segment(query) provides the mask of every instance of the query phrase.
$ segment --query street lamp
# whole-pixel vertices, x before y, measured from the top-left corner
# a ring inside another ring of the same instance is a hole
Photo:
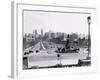
[[[90,51],[91,43],[90,34],[90,30],[91,18],[90,16],[87,17],[88,29],[88,54],[87,59],[91,58],[90,57]]]
[[[57,58],[59,59],[56,60],[60,60],[60,66],[61,64],[61,55],[59,54],[57,54]]]

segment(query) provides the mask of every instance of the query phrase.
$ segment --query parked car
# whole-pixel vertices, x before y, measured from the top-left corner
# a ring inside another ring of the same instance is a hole
[[[25,55],[29,54],[29,52],[24,52],[24,56]]]
[[[38,51],[40,50],[36,50],[36,53],[40,52]]]
[[[29,53],[33,53],[33,51],[31,50],[29,50]]]

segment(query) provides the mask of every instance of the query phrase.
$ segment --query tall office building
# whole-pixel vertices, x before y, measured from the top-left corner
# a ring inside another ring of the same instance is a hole
[[[41,35],[43,38],[43,28],[41,28]]]

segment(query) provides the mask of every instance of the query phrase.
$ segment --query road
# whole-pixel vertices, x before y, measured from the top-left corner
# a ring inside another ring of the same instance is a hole
[[[85,52],[85,49],[81,49],[79,53],[62,53],[64,54],[60,53],[59,52],[60,56],[60,60],[58,60],[57,54],[59,54],[55,52],[56,48],[56,44],[53,44],[53,45],[50,43],[43,41],[41,41],[39,42],[34,46],[30,48],[29,48],[26,50],[30,49],[34,51],[34,52],[28,55],[26,55],[28,58],[28,67],[30,68],[34,66],[44,67],[45,66],[50,66],[55,65],[61,62],[63,65],[75,64],[79,62],[77,61],[80,59],[85,59],[87,56],[87,52]],[[39,50],[38,54],[37,52],[36,54],[36,50]]]

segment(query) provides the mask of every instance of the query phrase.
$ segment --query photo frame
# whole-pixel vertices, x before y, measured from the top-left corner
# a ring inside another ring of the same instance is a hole
[[[12,44],[11,65],[11,75],[13,78],[24,77],[37,77],[41,76],[58,75],[63,75],[74,73],[85,73],[96,72],[96,59],[95,44],[94,35],[96,23],[96,8],[90,7],[82,7],[54,5],[31,4],[24,3],[12,2],[11,7],[11,11],[12,19],[11,17],[12,35]]]

